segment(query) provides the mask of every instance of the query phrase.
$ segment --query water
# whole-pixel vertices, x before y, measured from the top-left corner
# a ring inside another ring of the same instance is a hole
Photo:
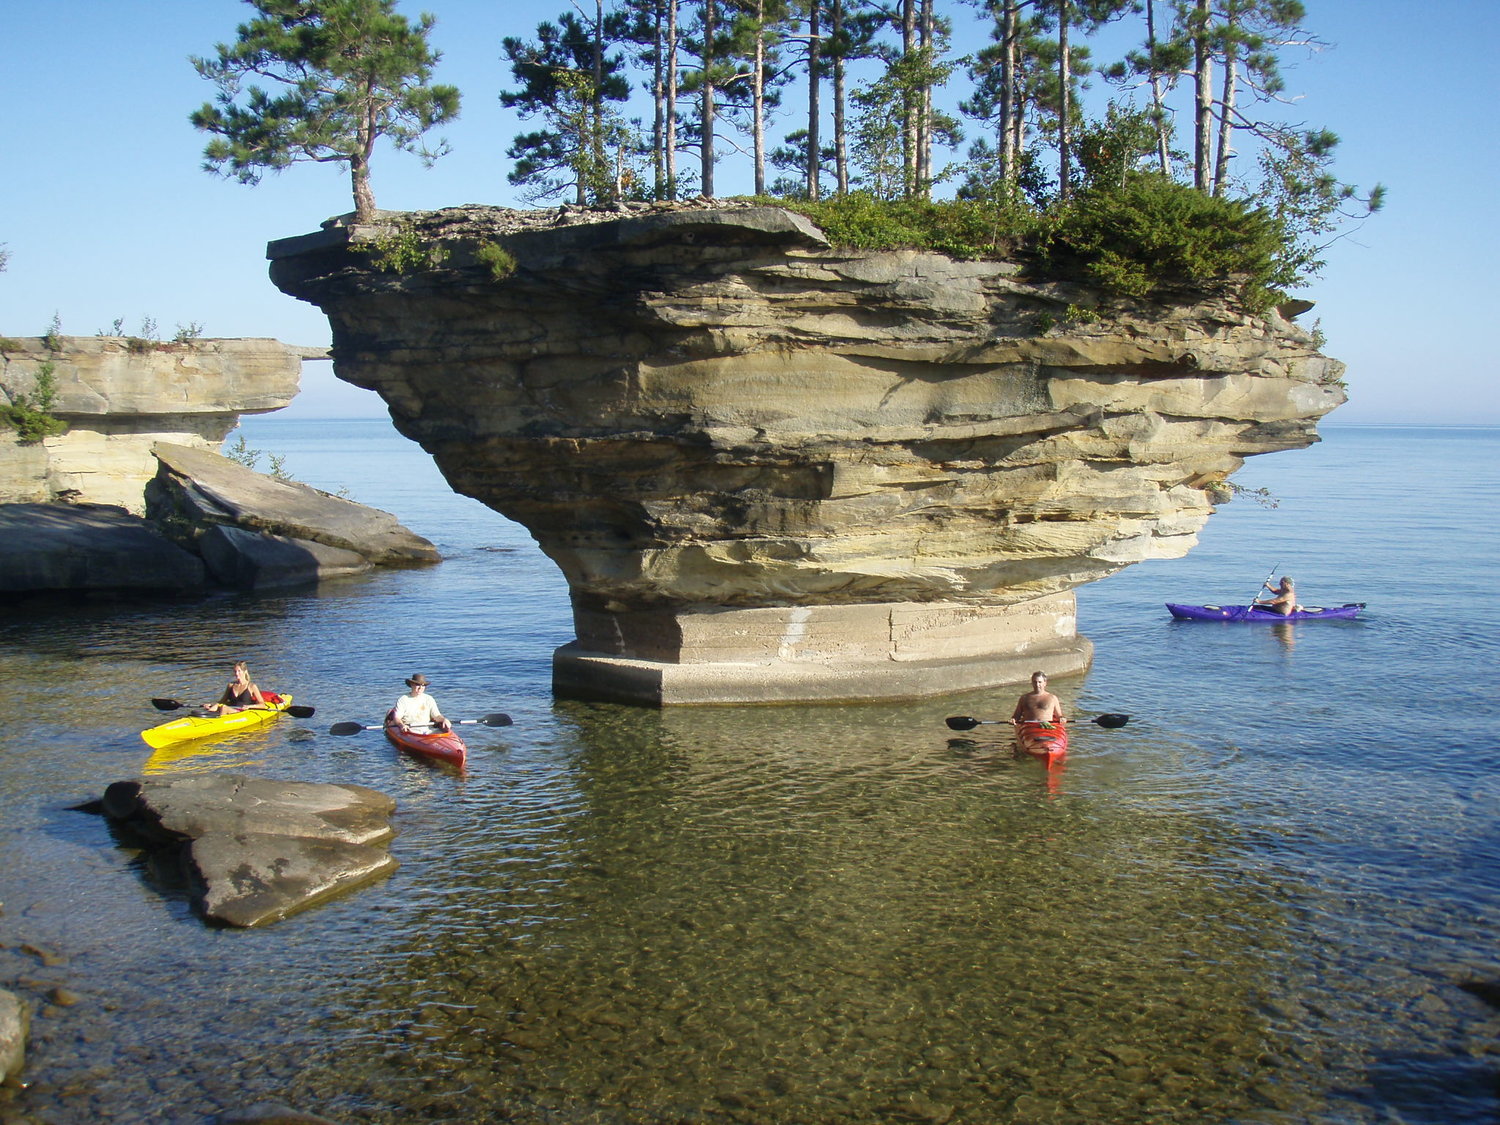
[[[1074,711],[1131,713],[1118,731],[1080,723],[1061,773],[949,733],[944,715],[1007,715],[1013,692],[894,705],[650,710],[552,700],[548,656],[571,636],[564,584],[520,528],[446,489],[426,458],[380,422],[282,422],[248,420],[248,444],[281,455],[298,478],[394,512],[444,551],[443,566],[328,583],[314,593],[225,596],[191,604],[22,610],[0,623],[0,664],[12,716],[0,758],[0,981],[37,1005],[25,1092],[0,1091],[0,1119],[67,1124],[104,1120],[192,1122],[269,1097],[344,1122],[803,1123],[1459,1122],[1499,1120],[1500,1018],[1459,984],[1500,978],[1500,792],[1495,675],[1500,636],[1487,611],[1496,581],[1500,430],[1328,427],[1322,446],[1253,460],[1237,481],[1280,498],[1275,511],[1241,499],[1219,511],[1188,559],[1141,565],[1080,593],[1080,625],[1098,646],[1091,672],[1051,684]],[[208,930],[175,891],[75,805],[122,776],[214,768],[375,786],[398,799],[397,871],[383,882],[260,931]],[[136,732],[157,719],[150,696],[203,697],[242,657],[263,687],[290,689],[319,713],[188,752],[150,754]],[[375,722],[417,669],[453,717],[507,710],[514,727],[473,729],[466,776],[399,756],[374,732],[342,739],[325,733],[335,720]],[[1368,602],[1361,621],[1259,626],[1171,622],[1163,601],[1244,602],[1272,566],[1294,575],[1306,603]]]

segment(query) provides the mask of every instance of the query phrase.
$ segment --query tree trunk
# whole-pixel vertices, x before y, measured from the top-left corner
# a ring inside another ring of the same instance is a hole
[[[916,198],[925,199],[932,194],[933,172],[933,83],[924,74],[916,112]],[[933,12],[933,0],[923,0],[918,27],[924,65],[929,69],[938,61],[938,39]]]
[[[807,150],[805,176],[805,189],[809,200],[817,201],[820,197],[820,124],[821,110],[820,101],[821,79],[819,71],[821,35],[821,0],[811,0],[808,7],[809,23],[808,67],[808,109]]]
[[[838,196],[847,195],[849,188],[849,182],[845,115],[846,105],[846,82],[843,31],[843,0],[832,0],[832,35],[839,48],[833,60],[832,72],[833,86],[833,118],[836,189]]]
[[[1227,183],[1230,159],[1233,155],[1233,128],[1232,119],[1236,101],[1238,57],[1232,22],[1224,50],[1221,104],[1216,156],[1212,189],[1212,194],[1217,197],[1223,196]]]
[[[1071,5],[1069,0],[1058,0],[1059,90],[1058,105],[1059,192],[1061,200],[1066,201],[1071,197],[1071,133],[1070,126],[1071,104],[1071,63],[1068,31],[1071,18]]]
[[[1018,111],[1016,92],[1017,68],[1016,63],[1017,43],[1017,0],[1004,0],[1002,20],[1001,61],[1001,94],[998,154],[1000,179],[1007,198],[1014,195],[1016,146],[1014,124]]]
[[[370,178],[370,159],[377,135],[374,102],[373,81],[367,81],[365,85],[365,102],[357,129],[355,149],[350,158],[350,171],[356,221],[368,221],[372,219],[377,209]]]
[[[915,192],[917,178],[916,157],[917,149],[916,104],[909,82],[902,93],[903,131],[903,197],[912,198]],[[916,12],[916,0],[902,0],[901,8],[902,30],[902,59],[909,61],[915,52]]]
[[[1166,114],[1160,73],[1157,69],[1155,56],[1157,45],[1154,14],[1155,0],[1145,0],[1148,55],[1150,59],[1150,76],[1153,109],[1156,115],[1157,147],[1160,170],[1163,176],[1170,175],[1170,156]]]
[[[678,36],[678,0],[666,0],[667,22],[666,67],[667,78],[665,110],[665,157],[667,190],[666,199],[677,199],[676,129],[678,86],[677,50]]]
[[[592,88],[590,100],[590,124],[594,174],[600,181],[595,188],[597,195],[603,195],[605,170],[609,167],[605,150],[603,77],[605,48],[603,40],[604,30],[603,0],[596,0],[596,13],[593,39],[592,62]],[[618,190],[614,195],[618,199]]]
[[[756,0],[755,11],[756,21],[752,82],[752,113],[754,177],[754,193],[758,196],[765,195],[764,85],[765,59],[764,0]]]
[[[713,198],[715,99],[715,85],[713,76],[714,54],[714,38],[717,32],[717,0],[705,0],[703,11],[703,74],[700,109],[700,139],[701,143],[700,162],[701,194],[706,198]]]
[[[652,139],[653,159],[653,198],[658,200],[666,198],[667,178],[665,160],[666,127],[665,118],[665,47],[664,38],[665,8],[663,0],[655,0],[653,12],[652,81],[653,106],[654,110]]]
[[[1195,51],[1194,184],[1198,190],[1208,192],[1210,188],[1211,141],[1212,129],[1212,60],[1209,41],[1209,0],[1197,0],[1192,31]]]

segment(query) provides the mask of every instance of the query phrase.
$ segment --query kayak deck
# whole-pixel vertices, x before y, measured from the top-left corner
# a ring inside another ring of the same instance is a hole
[[[1347,603],[1341,606],[1304,609],[1290,614],[1282,614],[1256,605],[1194,605],[1174,603],[1164,603],[1174,618],[1185,620],[1200,620],[1274,623],[1305,620],[1354,619],[1364,607],[1364,603]]]
[[[1058,764],[1065,758],[1068,747],[1068,736],[1065,724],[1056,724],[1037,721],[1024,721],[1016,724],[1015,737],[1017,749],[1046,763],[1049,767]]]
[[[268,707],[255,707],[226,714],[191,715],[169,721],[141,732],[142,739],[155,750],[179,743],[253,728],[269,722],[292,705],[292,694],[281,695],[273,692],[262,692]]]
[[[385,735],[393,745],[408,752],[462,768],[466,763],[467,750],[466,745],[456,732],[429,732],[403,731],[392,724],[393,713],[388,713],[384,726]]]

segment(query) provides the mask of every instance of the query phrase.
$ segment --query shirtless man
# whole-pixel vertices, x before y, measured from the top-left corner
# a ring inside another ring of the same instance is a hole
[[[1263,590],[1270,590],[1275,595],[1268,599],[1256,599],[1254,604],[1274,613],[1289,615],[1303,608],[1297,603],[1293,579],[1285,576],[1281,579],[1278,587],[1273,589],[1267,584],[1263,585]]]
[[[1066,721],[1058,698],[1047,690],[1047,675],[1041,671],[1035,671],[1031,677],[1032,690],[1020,697],[1011,718],[1013,723],[1028,721],[1062,724]]]

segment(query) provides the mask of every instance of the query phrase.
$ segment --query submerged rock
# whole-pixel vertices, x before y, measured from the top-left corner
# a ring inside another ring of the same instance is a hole
[[[98,810],[129,834],[179,863],[195,893],[195,906],[210,922],[246,928],[274,921],[387,874],[398,864],[385,848],[394,833],[389,820],[396,804],[390,797],[362,786],[266,780],[219,772],[172,779],[123,780],[107,787]]]
[[[0,988],[0,1082],[11,1079],[20,1072],[24,1063],[25,1049],[30,1027],[30,1010],[24,1001],[9,991]]]

